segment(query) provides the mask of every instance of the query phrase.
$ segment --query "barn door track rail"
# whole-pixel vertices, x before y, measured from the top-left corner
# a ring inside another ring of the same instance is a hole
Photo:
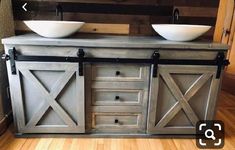
[[[226,59],[224,53],[222,52],[218,52],[217,57],[213,60],[203,60],[181,59],[162,59],[160,58],[160,54],[158,51],[154,51],[154,52],[151,58],[147,59],[127,58],[104,58],[90,57],[86,57],[83,49],[79,49],[77,55],[77,57],[73,57],[53,56],[42,56],[24,55],[18,54],[15,48],[12,49],[9,49],[8,54],[4,54],[2,55],[2,59],[7,61],[10,60],[11,69],[12,75],[16,74],[16,61],[25,61],[46,62],[65,62],[78,63],[79,65],[78,69],[80,77],[81,76],[83,76],[83,70],[84,63],[115,63],[144,64],[148,64],[152,66],[153,68],[153,72],[152,76],[157,78],[158,72],[158,65],[196,65],[213,66],[217,66],[217,69],[216,78],[219,79],[221,74],[222,69],[226,66],[229,65],[229,60]]]

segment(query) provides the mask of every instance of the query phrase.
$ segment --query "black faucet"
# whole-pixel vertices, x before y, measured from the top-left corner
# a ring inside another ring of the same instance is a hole
[[[179,19],[179,9],[177,8],[175,8],[172,15],[172,24],[178,23],[177,22]]]
[[[56,16],[60,16],[60,20],[63,21],[63,10],[61,5],[59,3],[56,7]]]

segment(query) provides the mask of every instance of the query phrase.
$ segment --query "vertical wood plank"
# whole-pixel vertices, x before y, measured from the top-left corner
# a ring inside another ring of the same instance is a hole
[[[86,78],[85,79],[85,95],[86,101],[85,105],[86,111],[85,110],[86,114],[85,123],[86,128],[86,132],[91,132],[92,128],[92,106],[91,108],[92,104],[92,96],[91,98],[92,94],[91,95],[92,91],[92,68],[91,64],[86,64],[85,67]]]
[[[235,27],[235,11],[233,11],[233,16],[231,25],[229,38],[228,43],[228,44],[230,47],[232,43],[234,38],[232,37],[234,37]],[[230,49],[229,53],[231,51]],[[229,54],[228,55],[229,57]]]
[[[210,91],[207,104],[205,115],[205,120],[213,120],[215,117],[215,113],[217,101],[220,89],[220,84],[222,80],[218,79],[217,80],[214,73],[212,81],[210,88]]]
[[[148,109],[147,124],[147,133],[148,133],[152,134],[150,133],[154,132],[154,129],[156,125],[156,118],[155,114],[156,116],[157,102],[159,100],[157,100],[159,89],[159,78],[160,76],[158,71],[157,78],[152,78],[153,74],[153,73],[154,68],[152,64],[151,66],[151,70],[150,77],[151,75],[150,82],[149,99]],[[160,71],[160,68],[159,69]]]
[[[25,124],[25,117],[23,101],[22,91],[21,82],[20,84],[21,79],[19,70],[17,70],[17,74],[13,77],[12,78],[11,82],[10,83],[12,87],[12,91],[10,92],[15,92],[11,95],[14,97],[12,97],[14,102],[13,102],[15,106],[16,112],[17,123],[19,131],[20,132],[22,132],[24,130]],[[13,76],[14,75],[9,74],[11,75],[9,76]]]
[[[227,73],[231,74],[231,75],[235,76],[235,58],[234,60],[235,56],[235,40],[233,40],[233,42],[231,46],[231,51],[229,57],[230,61],[230,65],[227,67],[226,72]],[[234,37],[235,39],[235,35],[234,33]]]
[[[85,132],[85,113],[86,115],[85,110],[85,85],[84,76],[79,76],[79,72],[77,70],[76,72],[76,87],[77,91],[76,92],[76,96],[78,99],[77,109],[78,117],[78,126],[80,127],[82,132]]]
[[[234,1],[232,0],[220,0],[219,8],[218,10],[217,17],[216,26],[214,34],[214,36],[213,40],[216,42],[221,42],[224,30],[225,29],[229,29],[231,23],[230,18],[231,20],[231,15],[227,13],[228,8],[231,14],[232,12],[233,14],[233,8],[231,7],[235,7],[234,6],[230,4],[234,4]],[[225,23],[227,20],[227,27],[225,27]]]
[[[17,107],[17,96],[15,96],[15,88],[16,84],[15,86],[14,82],[16,79],[17,81],[17,77],[16,76],[12,76],[11,70],[11,66],[9,61],[7,61],[6,64],[7,68],[8,80],[12,82],[9,82],[9,88],[11,93],[10,96],[12,108],[13,115],[13,119],[14,125],[16,132],[20,132],[19,131],[20,124],[18,124],[18,120],[17,115],[19,113]],[[5,50],[5,54],[8,54],[8,49],[10,49],[10,47],[6,46],[4,48]],[[19,96],[18,98],[20,98]]]
[[[223,31],[224,29],[223,33],[221,43],[223,43],[227,44],[229,41],[229,37],[231,33],[232,17],[233,19],[234,9],[234,0],[229,0],[228,3],[226,10],[226,13],[224,22]]]

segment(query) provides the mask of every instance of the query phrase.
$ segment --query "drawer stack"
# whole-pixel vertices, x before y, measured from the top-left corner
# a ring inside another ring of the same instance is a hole
[[[124,133],[128,132],[132,133],[145,132],[146,128],[146,115],[148,95],[149,75],[149,67],[142,65],[132,65],[128,64],[122,65],[118,64],[114,65],[104,64],[97,65],[91,65],[91,89],[90,104],[91,124],[92,132],[103,132]]]

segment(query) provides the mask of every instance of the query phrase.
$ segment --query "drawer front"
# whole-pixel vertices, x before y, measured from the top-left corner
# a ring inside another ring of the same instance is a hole
[[[144,81],[146,77],[147,74],[145,70],[144,66],[134,65],[128,65],[130,64],[124,65],[118,65],[112,64],[110,65],[107,64],[103,65],[92,65],[92,80],[99,81]]]
[[[142,130],[141,127],[141,114],[135,113],[93,113],[92,116],[92,127],[93,131],[100,132],[119,132],[117,133],[126,132],[138,132]]]
[[[92,96],[92,103],[94,106],[101,105],[140,105],[142,104],[143,96],[143,91],[141,90],[113,90],[93,89]]]
[[[137,128],[138,124],[138,116],[140,115],[136,114],[131,115],[129,114],[118,114],[109,113],[105,114],[94,114],[93,125],[94,128],[98,126],[98,127],[101,126],[110,127],[110,126],[114,127],[129,126],[136,126]]]

